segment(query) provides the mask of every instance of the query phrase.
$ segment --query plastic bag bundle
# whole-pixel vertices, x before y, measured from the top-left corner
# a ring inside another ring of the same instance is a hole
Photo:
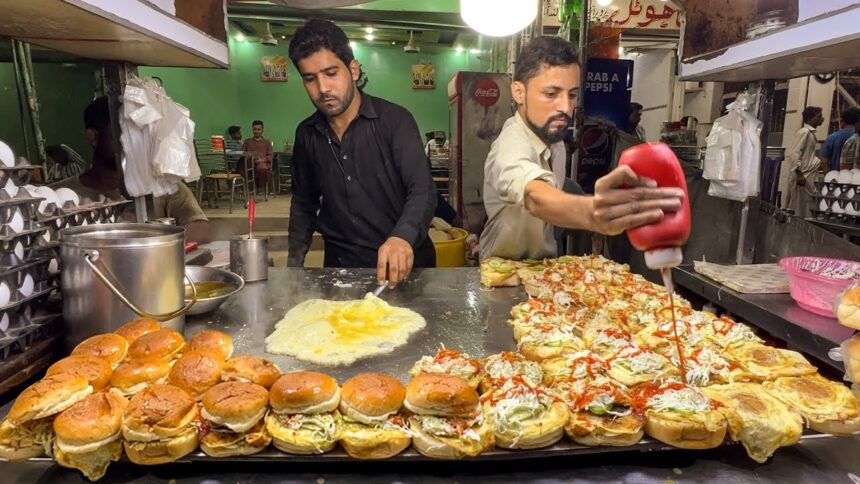
[[[128,82],[124,91],[120,120],[124,156],[123,165],[125,186],[130,195],[136,197],[145,195],[162,196],[177,192],[177,183],[183,180],[190,182],[201,177],[193,146],[194,124],[191,120],[189,110],[171,100],[161,86],[154,79],[132,77]]]
[[[733,200],[742,201],[759,193],[759,181],[761,149],[760,134],[763,124],[747,110],[752,103],[751,95],[744,93],[728,106],[728,114],[716,120],[707,140],[703,178],[710,180],[709,195]]]

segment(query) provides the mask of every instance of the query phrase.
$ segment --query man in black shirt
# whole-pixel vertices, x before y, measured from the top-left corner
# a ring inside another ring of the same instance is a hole
[[[325,267],[376,267],[379,282],[387,280],[391,288],[405,279],[414,267],[435,267],[435,251],[427,232],[436,207],[436,194],[429,165],[415,119],[404,108],[360,91],[356,84],[361,74],[345,33],[328,20],[311,19],[296,31],[289,47],[289,55],[300,74],[307,92],[317,111],[297,127],[291,167],[293,195],[290,214],[288,266],[302,267],[314,230],[318,230],[325,240]]]

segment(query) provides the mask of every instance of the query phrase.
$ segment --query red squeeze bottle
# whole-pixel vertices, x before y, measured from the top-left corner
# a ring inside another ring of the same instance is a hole
[[[667,211],[659,222],[627,230],[628,238],[635,249],[645,252],[645,262],[650,269],[662,269],[678,266],[682,261],[681,247],[688,240],[691,228],[689,203],[685,178],[682,168],[673,151],[665,143],[644,143],[624,150],[620,157],[619,166],[627,165],[639,176],[650,178],[656,181],[659,187],[676,187],[684,190],[684,198],[680,209],[673,213]]]

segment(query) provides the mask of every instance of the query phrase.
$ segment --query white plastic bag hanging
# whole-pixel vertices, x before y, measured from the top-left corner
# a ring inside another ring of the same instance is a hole
[[[728,106],[729,114],[716,120],[708,140],[703,177],[710,180],[709,195],[738,201],[742,201],[759,193],[759,181],[761,149],[760,135],[763,124],[747,110],[752,103],[750,94],[744,93]]]

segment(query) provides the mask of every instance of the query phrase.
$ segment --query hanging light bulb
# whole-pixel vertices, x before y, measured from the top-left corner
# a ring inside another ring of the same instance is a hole
[[[509,36],[526,28],[536,18],[538,11],[538,1],[531,0],[461,0],[461,16],[465,23],[480,34],[495,37]]]

